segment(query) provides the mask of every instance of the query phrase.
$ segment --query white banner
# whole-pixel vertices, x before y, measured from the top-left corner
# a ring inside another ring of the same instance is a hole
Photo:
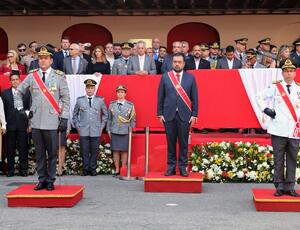
[[[259,93],[269,86],[274,82],[282,79],[281,69],[239,69],[240,76],[241,78],[249,99],[257,118],[259,121],[263,129],[267,129],[269,118],[268,116],[264,116],[258,104],[257,99],[257,94]],[[263,123],[263,119],[267,119],[264,121]],[[274,106],[270,106],[271,108]]]

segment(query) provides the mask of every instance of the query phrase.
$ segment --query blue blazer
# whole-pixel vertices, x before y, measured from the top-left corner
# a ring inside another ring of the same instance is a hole
[[[54,69],[57,69],[63,71],[63,66],[64,64],[63,59],[64,61],[64,56],[63,51],[59,51],[59,52],[54,53],[53,58],[53,65]]]
[[[185,72],[183,72],[183,76],[181,81],[181,85],[187,94],[191,101],[192,105],[192,111],[190,111],[188,107],[177,93],[177,92],[172,83],[167,73],[163,74],[159,85],[158,94],[157,115],[159,116],[163,115],[166,121],[170,121],[175,118],[176,112],[177,107],[178,111],[181,121],[190,121],[191,116],[198,117],[198,94],[197,87],[195,79],[193,75]]]

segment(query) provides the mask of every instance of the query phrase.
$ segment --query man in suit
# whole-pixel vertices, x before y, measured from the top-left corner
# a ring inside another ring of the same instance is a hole
[[[36,149],[37,170],[39,182],[34,189],[35,190],[47,189],[48,191],[54,190],[54,183],[56,174],[57,148],[57,129],[62,132],[66,131],[68,122],[70,101],[69,91],[66,79],[63,72],[50,68],[53,61],[52,57],[54,52],[55,51],[46,46],[40,46],[37,50],[40,68],[31,72],[21,84],[17,88],[19,92],[16,97],[16,100],[20,102],[22,99],[22,94],[26,93],[27,89],[30,89],[32,97],[32,105],[30,109],[32,112],[32,117],[30,121],[30,127],[32,130],[32,138]],[[58,106],[60,102],[62,106]]]
[[[64,58],[63,62],[64,62],[63,66],[63,70],[65,73],[66,74],[88,74],[89,72],[89,68],[88,61],[85,59],[80,57],[80,46],[76,43],[72,43],[70,46],[70,56],[65,58]]]
[[[236,45],[234,54],[235,58],[241,61],[243,65],[244,66],[245,66],[247,62],[246,53],[245,53],[248,40],[247,38],[240,38],[235,40]]]
[[[54,53],[53,58],[53,68],[58,70],[63,71],[64,63],[64,59],[69,56],[69,54],[70,42],[69,37],[65,36],[61,38],[61,50],[58,52]]]
[[[133,44],[131,43],[126,42],[121,44],[122,52],[122,56],[118,59],[116,59],[112,68],[112,74],[119,75],[127,75],[128,69],[127,71],[129,57],[130,57],[132,46],[133,48]]]
[[[193,58],[194,57],[190,54],[189,53],[189,43],[186,41],[182,41],[182,51],[185,56],[185,62]]]
[[[182,51],[182,42],[178,41],[174,41],[172,44],[172,52],[173,54],[166,55],[166,57],[165,57],[161,67],[161,71],[163,74],[167,72],[172,70],[173,68],[173,60],[172,56],[175,54],[183,52]]]
[[[19,153],[19,175],[27,177],[28,161],[28,133],[27,135],[28,127],[28,119],[25,111],[29,112],[31,101],[31,96],[29,90],[24,94],[19,104],[17,100],[16,101],[17,89],[21,81],[20,80],[19,71],[15,71],[13,70],[10,76],[11,88],[4,90],[1,96],[3,101],[5,114],[7,125],[7,154],[8,171],[7,176],[11,177],[15,175],[15,162],[16,148]]]
[[[156,62],[158,60],[159,54],[160,44],[160,40],[158,38],[154,38],[153,40],[152,38],[152,44],[153,54],[153,58]],[[157,72],[159,72],[158,70],[157,68]]]
[[[155,62],[157,73],[158,74],[162,74],[161,69],[163,61],[167,54],[167,48],[164,46],[160,46],[159,48],[157,60],[156,58]]]
[[[293,44],[295,48],[294,53],[293,51],[291,55],[290,55],[291,57],[297,65],[297,68],[300,68],[300,38],[296,39],[293,43]]]
[[[137,43],[137,55],[130,57],[129,61],[128,62],[128,74],[145,75],[152,74],[156,74],[156,68],[154,59],[146,54],[146,44],[144,41],[140,41],[138,42]]]
[[[283,81],[276,82],[260,93],[259,93],[257,98],[261,111],[271,118],[268,128],[268,132],[271,136],[274,160],[274,183],[276,190],[273,196],[281,196],[285,194],[294,197],[300,197],[300,195],[295,190],[297,158],[297,155],[299,151],[300,137],[299,119],[300,113],[299,104],[300,106],[300,85],[294,81],[296,74],[296,65],[292,59],[288,58],[281,61],[280,66],[282,70]],[[268,106],[273,104],[273,108]]]
[[[245,66],[245,68],[266,68],[266,66],[262,65],[263,64],[257,62],[257,58],[256,54],[257,55],[254,49],[248,49],[246,52],[247,62]]]
[[[96,176],[97,174],[96,170],[97,166],[97,155],[99,147],[100,137],[107,121],[108,117],[107,109],[103,98],[95,95],[96,90],[95,86],[97,82],[91,79],[88,79],[83,82],[86,86],[86,96],[78,97],[74,108],[73,115],[73,122],[80,136],[80,151],[82,155],[83,161],[83,175],[86,176],[87,175]]]
[[[186,60],[185,69],[185,70],[189,70],[206,69],[210,69],[210,62],[201,58],[201,50],[200,45],[195,45],[193,48],[193,58],[188,60]]]
[[[216,69],[238,69],[242,68],[242,62],[234,57],[234,47],[232,46],[227,46],[226,48],[226,52],[225,54],[226,56],[218,60],[217,63]]]
[[[190,126],[191,128],[196,121],[198,113],[198,95],[196,81],[193,75],[183,71],[185,63],[183,53],[173,54],[173,70],[167,73],[163,74],[159,85],[158,94],[157,114],[161,123],[165,126],[168,148],[168,168],[165,174],[167,176],[176,175],[176,146],[177,138],[179,141],[179,163],[178,163],[181,176],[188,176],[186,169],[188,161],[188,141]],[[185,90],[185,93],[181,92]]]

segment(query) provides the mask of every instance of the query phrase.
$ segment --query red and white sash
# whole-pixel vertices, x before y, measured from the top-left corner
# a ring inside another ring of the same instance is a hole
[[[60,112],[60,110],[59,106],[54,97],[44,83],[39,75],[37,71],[32,73],[33,77],[33,78],[37,84],[40,90],[46,99],[52,107],[56,112],[59,116]]]
[[[187,106],[188,107],[191,112],[192,110],[192,105],[191,101],[188,96],[187,94],[174,74],[173,71],[169,71],[168,74],[169,77],[175,89],[181,98]]]
[[[289,98],[284,90],[283,86],[279,83],[277,83],[276,86],[281,96],[288,108],[295,122],[296,123],[295,128],[293,132],[293,136],[296,137],[300,137],[300,124],[299,119],[296,114],[296,112],[293,105],[292,104]]]

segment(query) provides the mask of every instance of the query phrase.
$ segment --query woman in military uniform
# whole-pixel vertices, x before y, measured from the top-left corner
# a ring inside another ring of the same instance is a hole
[[[118,99],[110,103],[108,111],[108,115],[107,130],[109,135],[111,139],[111,148],[113,152],[113,157],[115,168],[115,176],[118,176],[120,173],[120,160],[121,158],[121,163],[123,167],[127,165],[127,160],[129,140],[129,128],[135,128],[136,119],[134,105],[132,102],[126,100],[125,98],[127,90],[125,86],[121,85],[116,88],[116,90]]]

